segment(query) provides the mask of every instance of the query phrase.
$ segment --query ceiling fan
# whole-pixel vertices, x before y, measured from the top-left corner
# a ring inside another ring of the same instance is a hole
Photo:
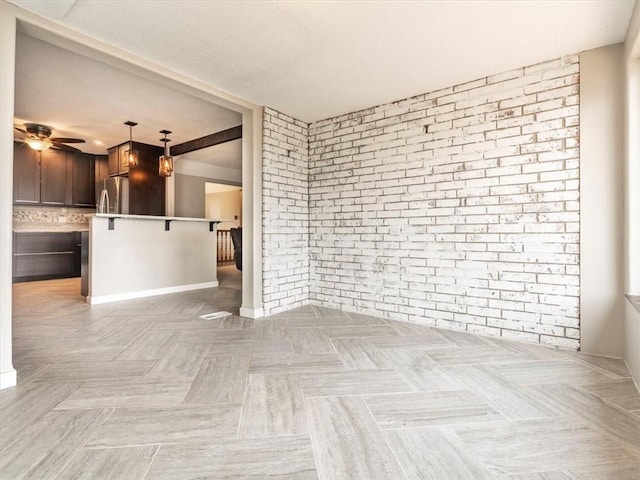
[[[52,128],[45,125],[30,123],[25,123],[24,129],[13,126],[16,130],[25,136],[25,138],[20,138],[21,141],[28,145],[33,149],[39,151],[43,151],[50,148],[74,152],[81,152],[81,150],[65,144],[70,143],[85,143],[85,140],[77,138],[71,138],[51,137],[52,132]]]

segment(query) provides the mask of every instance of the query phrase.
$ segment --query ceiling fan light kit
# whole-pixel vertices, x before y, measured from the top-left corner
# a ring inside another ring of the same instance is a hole
[[[169,134],[173,132],[166,130],[161,130],[160,133],[164,134],[164,138],[159,140],[164,143],[164,155],[159,157],[159,175],[163,177],[170,177],[173,171],[173,157],[171,157],[169,149],[168,144],[171,140],[167,138],[168,133]]]
[[[30,138],[26,140],[26,144],[34,150],[39,151],[44,151],[49,149],[53,144],[53,143],[45,139],[41,139],[36,137],[34,138]]]
[[[137,122],[127,121],[123,123],[129,127],[130,133],[129,146],[128,151],[127,149],[125,153],[127,160],[127,162],[130,168],[134,168],[138,166],[139,162],[139,152],[133,148],[132,132],[132,128],[137,125]]]
[[[50,148],[69,151],[80,152],[80,150],[65,144],[68,143],[85,143],[85,140],[77,138],[50,138],[52,133],[52,128],[46,125],[31,123],[27,123],[24,125],[25,129],[13,127],[18,131],[27,137],[21,140],[34,150],[39,151],[44,151]]]

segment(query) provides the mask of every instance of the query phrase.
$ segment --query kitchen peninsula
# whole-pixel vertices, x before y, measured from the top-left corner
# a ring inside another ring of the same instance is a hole
[[[89,244],[87,280],[88,284],[87,303],[95,304],[212,287],[218,286],[216,267],[216,226],[219,221],[213,219],[116,214],[96,214],[89,216]]]

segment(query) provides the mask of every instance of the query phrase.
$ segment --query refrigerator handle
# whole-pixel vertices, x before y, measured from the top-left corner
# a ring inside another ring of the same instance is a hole
[[[109,202],[109,197],[108,192],[106,188],[104,188],[101,193],[100,203],[99,210],[100,213],[110,213],[108,212]]]

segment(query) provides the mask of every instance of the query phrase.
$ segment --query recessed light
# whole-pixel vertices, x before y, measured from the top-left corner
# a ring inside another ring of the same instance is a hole
[[[104,145],[102,141],[98,140],[94,140],[94,144],[99,145]]]

